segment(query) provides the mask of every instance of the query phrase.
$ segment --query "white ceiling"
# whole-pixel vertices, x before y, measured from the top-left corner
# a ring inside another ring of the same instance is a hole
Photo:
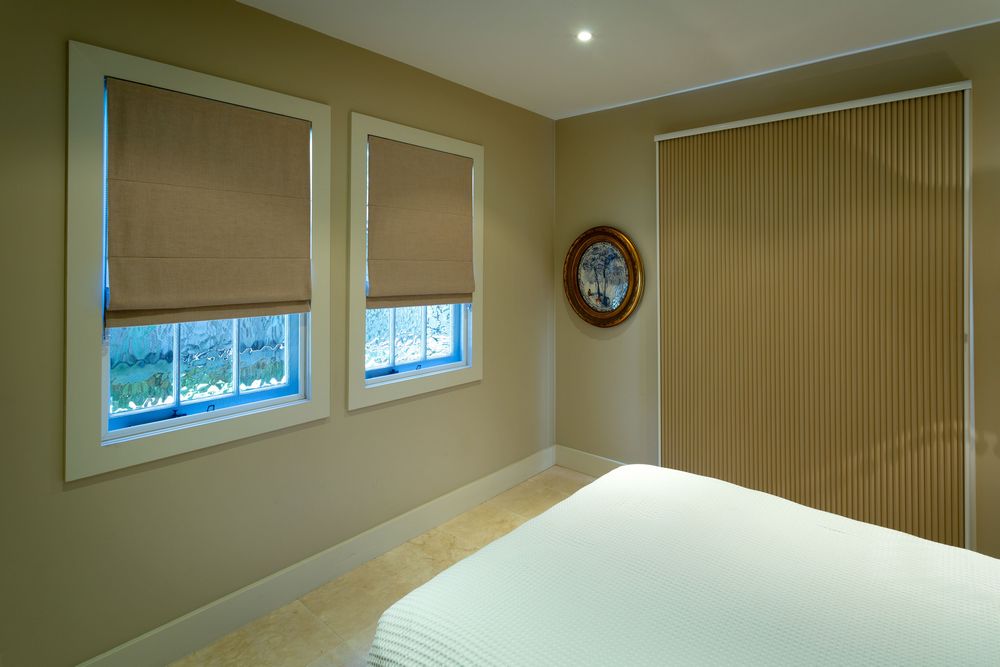
[[[1000,19],[1000,0],[240,0],[241,2],[556,119],[839,55]],[[585,28],[594,33],[591,43],[577,43],[575,33]]]

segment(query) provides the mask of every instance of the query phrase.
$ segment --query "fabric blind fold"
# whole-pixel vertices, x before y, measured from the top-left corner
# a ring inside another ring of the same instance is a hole
[[[368,145],[368,290],[367,307],[372,308],[471,302],[474,289],[472,253],[472,162],[470,158],[377,137],[370,135]]]
[[[107,80],[108,129],[107,240],[109,296],[106,317],[108,327],[300,312],[308,311],[311,288],[310,233],[310,123],[297,119],[111,78]]]

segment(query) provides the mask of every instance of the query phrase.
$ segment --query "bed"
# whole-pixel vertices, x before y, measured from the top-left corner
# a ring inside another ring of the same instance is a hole
[[[392,606],[381,616],[368,659],[371,665],[441,666],[620,665],[1000,665],[1000,560],[798,505],[780,498],[705,477],[652,466],[630,465],[614,470],[532,520],[445,571]]]

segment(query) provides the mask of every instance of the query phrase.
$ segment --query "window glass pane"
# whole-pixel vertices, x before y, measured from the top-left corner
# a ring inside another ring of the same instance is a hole
[[[239,374],[241,391],[245,390],[282,385],[288,382],[287,370],[285,361],[287,341],[287,316],[280,315],[239,319]]]
[[[174,324],[115,328],[109,330],[109,359],[110,393],[109,410],[111,414],[146,408],[170,406],[173,402],[173,366]]]
[[[365,369],[382,368],[388,366],[391,362],[390,317],[391,309],[385,308],[381,309],[366,309]]]
[[[427,359],[434,359],[448,357],[454,353],[454,324],[453,320],[454,306],[450,305],[427,306]]]
[[[423,306],[395,308],[395,361],[396,365],[415,362],[423,359]]]
[[[180,401],[185,401],[215,396],[227,395],[234,392],[233,373],[233,328],[231,319],[180,323]]]

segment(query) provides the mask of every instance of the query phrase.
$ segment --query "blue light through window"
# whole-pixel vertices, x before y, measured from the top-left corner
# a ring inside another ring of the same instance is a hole
[[[462,333],[465,327],[468,305],[464,304],[372,309],[366,310],[365,366],[367,379],[423,370],[464,361],[464,347]]]
[[[109,366],[108,431],[146,424],[299,394],[299,314],[172,324],[113,328],[109,330]]]

